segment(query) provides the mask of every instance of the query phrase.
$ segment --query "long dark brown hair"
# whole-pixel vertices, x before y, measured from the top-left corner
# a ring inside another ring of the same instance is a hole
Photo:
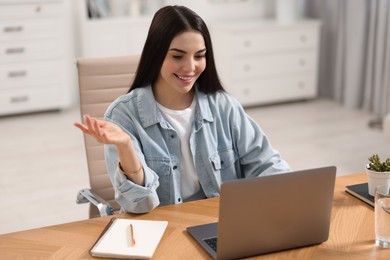
[[[152,20],[134,80],[129,90],[129,92],[137,88],[145,87],[155,82],[158,77],[164,60],[171,42],[175,36],[183,32],[194,30],[200,32],[204,38],[206,50],[206,68],[197,80],[198,86],[198,90],[207,94],[214,93],[220,90],[224,90],[217,73],[212,46],[211,38],[207,26],[201,17],[187,7],[181,6],[165,6],[158,10],[155,14]]]

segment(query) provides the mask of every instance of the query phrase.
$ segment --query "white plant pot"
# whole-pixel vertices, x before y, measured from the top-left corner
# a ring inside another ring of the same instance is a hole
[[[382,185],[390,185],[390,171],[384,172],[377,172],[369,170],[368,170],[366,166],[366,170],[368,177],[368,191],[369,195],[374,196],[375,196],[375,191],[377,186]]]

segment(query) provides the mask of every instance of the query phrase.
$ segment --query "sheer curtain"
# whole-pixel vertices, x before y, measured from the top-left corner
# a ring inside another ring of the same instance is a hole
[[[305,0],[305,12],[307,17],[322,19],[323,24],[321,37],[320,69],[319,74],[319,90],[320,96],[332,98],[349,107],[366,109],[381,118],[390,113],[390,0]]]

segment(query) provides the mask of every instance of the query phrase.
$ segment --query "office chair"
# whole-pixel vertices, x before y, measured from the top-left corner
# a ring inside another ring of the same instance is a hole
[[[81,119],[85,113],[97,118],[103,118],[105,112],[110,103],[114,101],[120,95],[127,93],[132,82],[136,71],[139,60],[139,56],[123,56],[119,57],[97,58],[81,58],[77,59],[77,66],[80,100]],[[77,204],[91,202],[89,212],[90,218],[94,217],[111,215],[120,209],[120,207],[115,200],[114,190],[108,175],[105,163],[103,144],[98,143],[95,139],[83,133],[89,174],[90,188],[83,189],[78,192],[76,200]]]

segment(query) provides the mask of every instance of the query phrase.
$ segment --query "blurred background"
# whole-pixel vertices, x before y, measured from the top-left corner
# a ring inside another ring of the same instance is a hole
[[[78,190],[89,186],[88,171],[82,134],[73,125],[80,117],[76,61],[78,57],[101,57],[140,54],[154,12],[165,5],[184,5],[195,11],[207,22],[212,38],[218,72],[227,90],[240,101],[250,116],[256,120],[269,137],[273,145],[295,170],[336,164],[339,176],[363,171],[369,156],[376,153],[383,158],[390,157],[390,26],[390,2],[386,0],[356,1],[336,0],[89,0],[0,0],[0,208],[0,234],[88,218],[88,204],[77,205],[75,201]]]

